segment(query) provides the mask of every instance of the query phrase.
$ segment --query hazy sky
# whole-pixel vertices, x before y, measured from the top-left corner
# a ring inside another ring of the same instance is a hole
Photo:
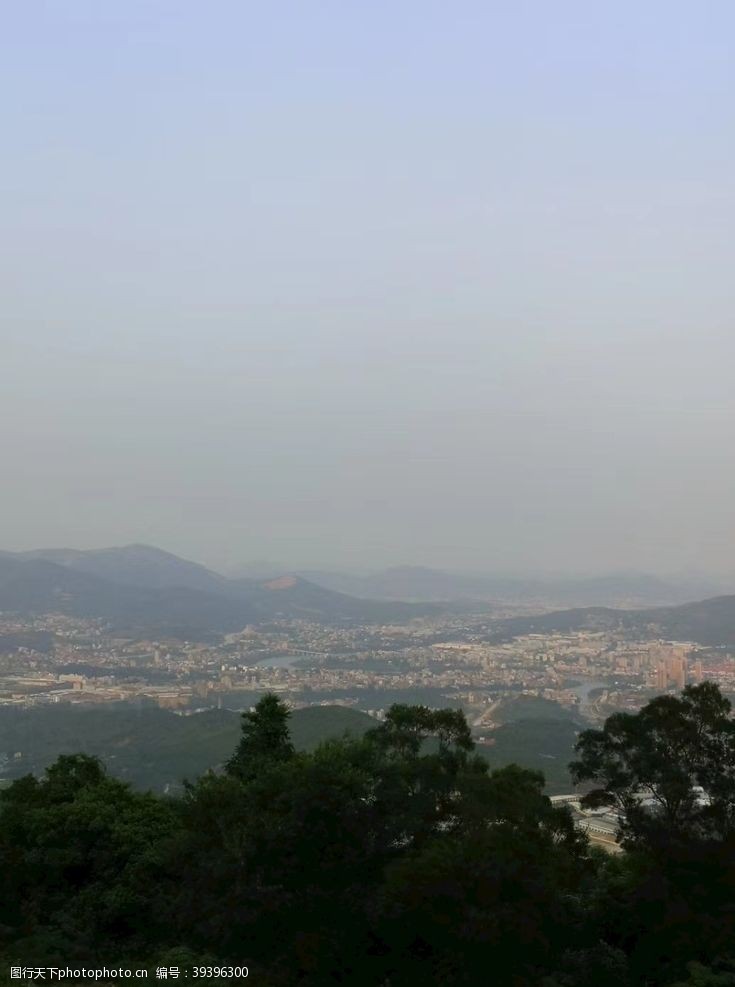
[[[729,0],[577,0],[302,2],[228,0],[38,0],[3,4],[1,44],[0,547],[95,546],[144,541],[220,566],[263,556],[297,566],[414,563],[498,570],[735,569],[735,5]]]

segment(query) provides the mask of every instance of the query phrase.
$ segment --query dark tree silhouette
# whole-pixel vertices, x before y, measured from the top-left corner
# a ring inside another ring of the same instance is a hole
[[[686,687],[680,696],[659,695],[635,714],[617,713],[608,718],[602,730],[589,730],[581,733],[576,747],[579,757],[570,767],[575,782],[594,782],[598,786],[583,798],[587,806],[615,805],[621,812],[621,832],[629,846],[639,841],[651,843],[663,838],[669,843],[677,838],[726,839],[735,829],[735,724],[730,715],[730,704],[715,684],[707,682]]]
[[[288,724],[290,712],[285,703],[274,693],[267,693],[259,701],[252,712],[243,712],[241,726],[242,734],[238,747],[226,766],[227,773],[246,781],[255,776],[265,765],[286,761],[293,757],[295,752],[290,739]]]

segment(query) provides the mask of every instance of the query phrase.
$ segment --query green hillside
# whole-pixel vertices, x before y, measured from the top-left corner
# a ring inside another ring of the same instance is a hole
[[[565,794],[573,790],[567,767],[574,757],[574,746],[580,727],[572,719],[519,719],[502,725],[491,733],[493,744],[478,744],[478,752],[487,759],[492,768],[500,768],[514,762],[525,768],[542,771],[545,777],[547,794]]]
[[[159,791],[196,777],[229,758],[239,739],[240,715],[230,710],[212,710],[184,717],[151,705],[120,704],[101,707],[55,706],[25,710],[0,706],[0,780],[30,773],[39,774],[62,753],[81,752],[100,757],[114,776],[131,783],[137,788]],[[566,766],[572,759],[576,732],[584,726],[574,713],[548,700],[522,696],[504,703],[496,713],[501,725],[491,733],[493,744],[478,744],[478,750],[496,768],[511,763],[542,771],[547,779],[547,790],[552,794],[571,790]],[[346,732],[360,736],[376,722],[362,711],[340,706],[313,706],[293,711],[289,725],[296,749],[311,750],[328,737],[340,736]]]
[[[130,703],[103,707],[79,707],[57,706],[25,710],[0,707],[0,777],[15,777],[30,772],[39,774],[62,753],[82,752],[100,757],[114,776],[130,782],[136,787],[162,791],[168,785],[177,785],[184,778],[193,779],[227,759],[233,752],[240,736],[240,715],[230,710],[212,710],[189,716],[180,716],[154,706],[135,707]],[[322,740],[347,732],[360,736],[375,723],[367,714],[343,707],[321,706],[293,711],[290,724],[294,744],[298,749],[311,750]]]
[[[546,780],[547,794],[563,794],[573,790],[567,767],[574,757],[574,747],[578,732],[588,726],[575,711],[568,709],[553,701],[541,697],[521,695],[503,702],[493,711],[493,717],[500,725],[488,735],[489,744],[478,744],[478,750],[488,761],[493,768],[500,768],[514,762],[525,768],[542,771]]]
[[[493,718],[496,722],[509,723],[520,720],[539,719],[569,722],[578,720],[577,714],[573,711],[552,700],[536,696],[521,695],[502,701],[493,712]]]

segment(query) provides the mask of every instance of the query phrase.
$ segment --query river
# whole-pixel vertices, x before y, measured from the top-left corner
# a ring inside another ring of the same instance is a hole
[[[591,680],[587,681],[582,681],[568,689],[580,698],[579,710],[583,713],[590,704],[589,699],[589,694],[594,690],[600,688],[609,688],[609,684],[603,681],[597,680]]]
[[[270,657],[257,662],[257,667],[262,668],[288,668],[293,666],[305,656],[302,655],[285,654]]]

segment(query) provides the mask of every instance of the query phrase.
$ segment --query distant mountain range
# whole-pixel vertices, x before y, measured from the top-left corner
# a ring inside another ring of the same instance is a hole
[[[457,573],[417,566],[398,566],[365,575],[358,575],[336,571],[298,570],[301,576],[325,588],[359,597],[375,599],[434,602],[493,602],[501,604],[538,603],[546,607],[599,606],[624,607],[672,605],[714,595],[731,588],[709,580],[693,578],[675,580],[644,574],[626,573],[592,577],[513,578],[494,575]],[[266,563],[259,563],[257,569],[259,575],[268,574]]]
[[[77,616],[105,619],[121,633],[145,633],[193,638],[212,632],[221,633],[242,629],[246,624],[282,616],[345,623],[402,621],[432,611],[431,606],[359,599],[316,585],[301,577],[290,575],[268,580],[230,579],[203,566],[147,545],[132,545],[98,550],[51,549],[19,553],[0,552],[0,611],[27,613],[57,612]]]
[[[509,635],[539,631],[618,627],[650,635],[696,641],[706,644],[735,646],[735,596],[723,596],[671,606],[635,606],[637,600],[678,604],[677,593],[686,593],[683,587],[645,576],[615,576],[586,580],[503,580],[489,576],[459,575],[417,567],[399,567],[369,576],[316,572],[276,575],[271,578],[231,578],[152,546],[131,545],[97,550],[53,549],[18,553],[0,552],[0,611],[26,613],[58,613],[103,619],[120,634],[143,634],[195,639],[242,629],[247,624],[281,617],[310,619],[330,623],[391,623],[440,612],[440,601],[445,609],[476,601],[537,601],[546,608],[569,595],[576,605],[602,600],[606,606],[579,606],[531,617],[518,617],[497,622],[498,632]]]

